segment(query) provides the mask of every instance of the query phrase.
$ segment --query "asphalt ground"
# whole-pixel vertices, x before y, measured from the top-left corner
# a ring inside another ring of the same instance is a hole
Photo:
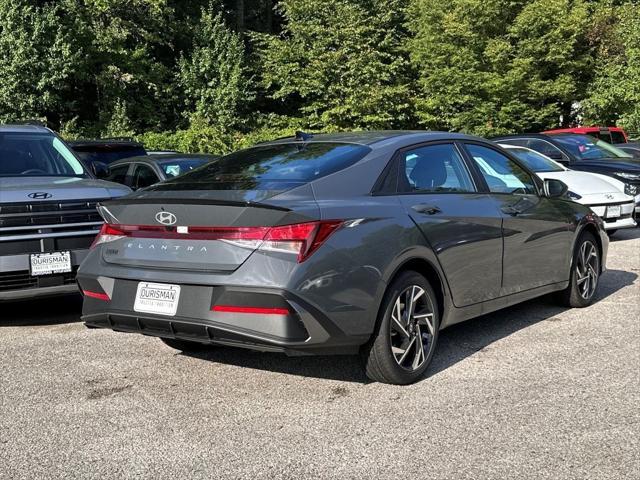
[[[177,353],[154,338],[85,328],[79,321],[80,299],[73,297],[0,305],[0,478],[253,478],[393,478],[468,479],[540,478],[561,479],[640,479],[640,229],[618,232],[609,246],[608,271],[601,279],[597,302],[587,309],[568,310],[558,307],[546,297],[443,330],[434,361],[425,379],[412,386],[400,387],[367,382],[355,357],[296,358],[227,348],[214,348],[190,355]]]

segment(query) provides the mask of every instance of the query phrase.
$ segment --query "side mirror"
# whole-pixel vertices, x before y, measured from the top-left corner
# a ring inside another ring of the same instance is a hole
[[[102,162],[96,161],[91,163],[91,168],[95,176],[99,179],[103,179],[107,178],[110,174],[110,169],[108,165]]]
[[[568,191],[568,186],[563,182],[559,180],[555,179],[544,179],[544,193],[546,197],[551,198],[556,198],[564,196]]]

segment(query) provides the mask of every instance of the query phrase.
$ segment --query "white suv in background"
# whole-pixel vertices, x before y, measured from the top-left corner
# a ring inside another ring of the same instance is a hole
[[[633,217],[635,205],[634,197],[624,193],[624,183],[611,177],[594,173],[570,170],[559,163],[534,150],[524,147],[507,144],[499,144],[504,148],[516,156],[538,175],[543,179],[556,179],[565,183],[569,189],[568,195],[572,200],[590,207],[592,211],[603,219],[607,232],[610,236],[619,229],[636,227],[636,223]],[[487,173],[500,179],[509,185],[509,179],[497,172],[487,164],[480,164],[481,168],[491,169]]]

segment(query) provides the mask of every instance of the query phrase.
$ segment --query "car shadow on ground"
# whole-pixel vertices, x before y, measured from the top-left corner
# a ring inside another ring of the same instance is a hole
[[[78,294],[71,294],[58,297],[43,298],[39,298],[28,300],[0,303],[0,327],[10,327],[36,325],[52,325],[79,322],[82,308],[82,297]]]
[[[518,331],[543,321],[561,321],[558,315],[567,309],[558,305],[553,294],[542,297],[449,327],[440,333],[439,343],[432,363],[427,372],[425,378],[435,375],[474,354],[485,349],[493,343]],[[363,371],[359,356],[288,357],[284,354],[255,352],[236,348],[219,347],[205,348],[199,351],[183,354],[209,361],[242,367],[302,376],[358,383],[370,383]],[[638,275],[632,272],[616,270],[610,270],[602,277],[596,301],[600,301],[634,282]]]

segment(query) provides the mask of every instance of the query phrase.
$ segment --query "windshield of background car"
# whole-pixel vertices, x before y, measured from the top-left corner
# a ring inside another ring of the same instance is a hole
[[[532,170],[535,172],[550,172],[565,171],[562,167],[543,155],[537,152],[524,148],[509,148],[508,151],[514,154]]]
[[[569,134],[553,135],[553,138],[579,160],[597,160],[606,159],[631,158],[631,155],[603,141],[587,135]]]
[[[178,176],[206,164],[210,160],[206,159],[179,159],[173,158],[169,160],[158,162],[166,177],[169,178]]]
[[[54,135],[45,133],[0,133],[0,176],[55,176],[59,177],[78,176],[85,177],[86,173],[81,163],[66,146],[63,142]]]
[[[118,160],[138,156],[146,156],[147,153],[143,147],[130,147],[108,146],[97,146],[88,148],[84,151],[84,147],[79,147],[75,149],[76,155],[88,164],[97,161],[107,164],[107,165]]]
[[[229,154],[213,161],[202,167],[152,187],[153,191],[177,190],[285,190],[299,186],[347,168],[360,160],[370,152],[370,147],[356,144],[321,142],[311,143],[295,143],[258,146]]]

